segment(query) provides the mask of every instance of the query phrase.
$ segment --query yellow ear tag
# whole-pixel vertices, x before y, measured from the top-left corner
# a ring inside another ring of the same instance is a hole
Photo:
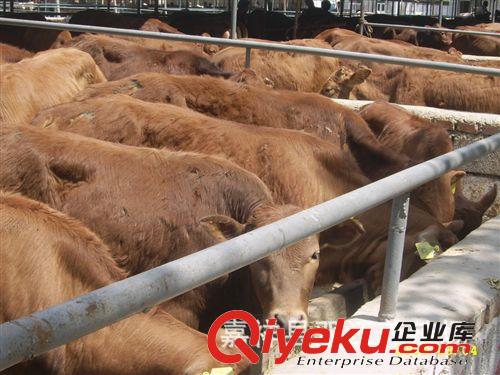
[[[203,375],[234,375],[234,371],[232,367],[224,367],[220,368],[215,368],[211,369],[210,373],[206,372],[203,373]]]
[[[429,260],[434,258],[436,253],[440,252],[440,248],[439,245],[433,246],[431,245],[427,242],[420,242],[415,244],[420,259],[425,260]]]
[[[451,190],[453,195],[455,194],[456,190],[456,182],[453,182],[451,185]]]

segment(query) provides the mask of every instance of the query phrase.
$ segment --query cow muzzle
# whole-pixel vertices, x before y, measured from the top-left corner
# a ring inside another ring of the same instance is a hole
[[[303,311],[293,311],[289,312],[278,310],[273,310],[269,315],[269,319],[276,319],[276,323],[279,327],[284,329],[288,333],[292,333],[297,328],[306,328],[308,323],[307,314]]]

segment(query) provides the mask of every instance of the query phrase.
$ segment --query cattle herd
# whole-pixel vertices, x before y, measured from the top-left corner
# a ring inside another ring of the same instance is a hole
[[[219,243],[358,188],[403,169],[451,151],[453,145],[444,127],[413,115],[394,103],[500,114],[500,78],[423,69],[255,49],[251,53],[251,69],[245,68],[245,50],[239,48],[12,27],[0,28],[0,251],[0,321],[14,320]],[[230,309],[244,309],[263,319],[274,318],[285,328],[293,320],[306,321],[311,288],[364,279],[370,296],[380,295],[391,205],[384,204],[165,303],[9,369],[7,373],[103,374],[198,374],[220,365],[208,352],[205,334],[216,316]],[[496,185],[477,202],[464,197],[460,180],[465,172],[454,170],[412,192],[401,278],[406,278],[425,264],[416,251],[415,243],[425,242],[444,251],[477,227],[496,196]],[[314,38],[289,40],[281,43],[486,66],[500,67],[498,61],[463,61],[460,51],[499,55],[498,38],[468,36],[451,40],[446,51],[420,46],[430,39],[444,40],[441,33],[418,36],[384,30],[393,40],[370,38],[346,29],[332,28],[320,31]],[[76,14],[71,22],[175,33],[181,32],[159,19],[136,20],[122,16],[89,11]],[[332,102],[331,98],[375,100],[357,112]],[[249,365],[244,360],[234,367],[238,373]],[[219,36],[225,30],[197,30]],[[473,27],[488,30],[494,27],[486,24]]]

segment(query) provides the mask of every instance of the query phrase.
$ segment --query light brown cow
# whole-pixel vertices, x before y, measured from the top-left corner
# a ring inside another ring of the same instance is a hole
[[[9,63],[15,63],[20,61],[25,58],[32,57],[34,54],[26,50],[15,47],[8,44],[0,43],[0,64]]]
[[[126,270],[134,274],[189,254],[299,211],[296,206],[281,206],[274,203],[266,186],[254,175],[225,160],[196,154],[171,152],[113,144],[69,133],[47,129],[3,126],[0,149],[4,167],[0,171],[0,183],[2,188],[21,192],[79,219],[100,235]],[[317,238],[312,236],[267,257],[233,274],[218,279],[166,303],[165,307],[173,315],[192,326],[206,329],[216,316],[227,309],[247,307],[244,303],[251,304],[253,295],[259,303],[247,308],[266,317],[275,315],[285,326],[289,318],[305,319],[309,292],[312,287],[318,263],[317,254],[319,248]],[[240,296],[214,305],[217,296],[222,296],[232,290]]]
[[[365,174],[371,178],[376,179],[404,168],[407,163],[406,158],[380,146],[365,121],[353,111],[335,103],[328,99],[315,94],[276,90],[207,77],[179,76],[150,73],[143,73],[117,81],[90,87],[79,95],[75,100],[80,100],[117,93],[123,93],[145,101],[169,103],[179,106],[190,108],[216,117],[254,125],[302,130],[316,135],[332,143],[338,147],[347,144]]]
[[[123,279],[126,275],[116,264],[107,248],[97,236],[78,222],[40,203],[15,194],[0,192],[0,236],[2,240],[0,248],[0,285],[2,292],[0,296],[0,322],[10,321],[56,305]],[[140,313],[35,358],[15,366],[3,373],[8,374],[33,374],[37,373],[86,374],[197,374],[223,365],[214,360],[208,351],[206,336],[184,325],[160,309],[155,308],[147,313]],[[246,363],[242,362],[239,369],[244,367]]]
[[[251,53],[251,67],[258,75],[271,81],[275,88],[299,91],[321,93],[329,97],[348,98],[351,90],[366,79],[370,75],[370,70],[364,67],[349,68],[342,65],[339,59],[295,53],[253,49]],[[222,50],[213,56],[213,61],[223,69],[229,71],[237,72],[245,69],[245,49],[230,47]],[[283,43],[318,48],[330,48],[328,44],[319,40],[309,39],[311,40],[296,40]]]
[[[381,101],[363,107],[360,114],[367,122],[379,141],[383,146],[409,157],[414,165],[444,154],[453,150],[452,142],[446,130],[441,126],[411,114],[399,106]],[[452,188],[466,172],[460,171],[450,171],[439,178],[424,185],[415,191],[416,201],[412,201],[417,205],[434,216],[441,222],[450,222],[454,216],[454,199]]]
[[[142,72],[160,72],[176,74],[204,74],[223,77],[228,77],[232,74],[223,71],[205,57],[200,52],[185,50],[165,51],[147,48],[139,44],[128,40],[102,35],[84,34],[73,39],[71,43],[72,47],[79,49],[90,54],[94,59],[105,75],[110,80],[114,80]]]
[[[28,58],[14,64],[1,64],[0,69],[0,89],[2,97],[0,104],[0,120],[11,123],[21,123],[29,121],[40,110],[59,104],[71,101],[76,94],[90,84],[106,81],[105,77],[92,59],[87,53],[74,49],[58,49],[40,53],[32,58]]]

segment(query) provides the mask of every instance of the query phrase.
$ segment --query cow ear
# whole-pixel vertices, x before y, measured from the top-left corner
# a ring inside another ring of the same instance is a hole
[[[368,78],[372,71],[371,69],[363,65],[362,65],[358,67],[358,69],[350,76],[349,81],[350,85],[353,87],[362,83]]]
[[[321,248],[333,248],[337,249],[346,248],[350,246],[358,240],[362,236],[366,233],[366,232],[362,224],[357,218],[352,218],[320,233],[320,240]]]
[[[455,220],[445,223],[443,223],[443,226],[455,234],[458,234],[463,227],[464,225],[464,221],[462,220]]]
[[[236,237],[243,233],[245,229],[245,225],[242,224],[228,216],[222,215],[211,215],[213,216],[208,216],[200,220],[201,224],[215,236],[218,237],[223,237],[226,239],[228,239]]]
[[[465,171],[457,170],[455,171],[453,171],[453,175],[451,179],[451,183],[454,184],[455,184],[462,178],[466,175],[466,173]]]

